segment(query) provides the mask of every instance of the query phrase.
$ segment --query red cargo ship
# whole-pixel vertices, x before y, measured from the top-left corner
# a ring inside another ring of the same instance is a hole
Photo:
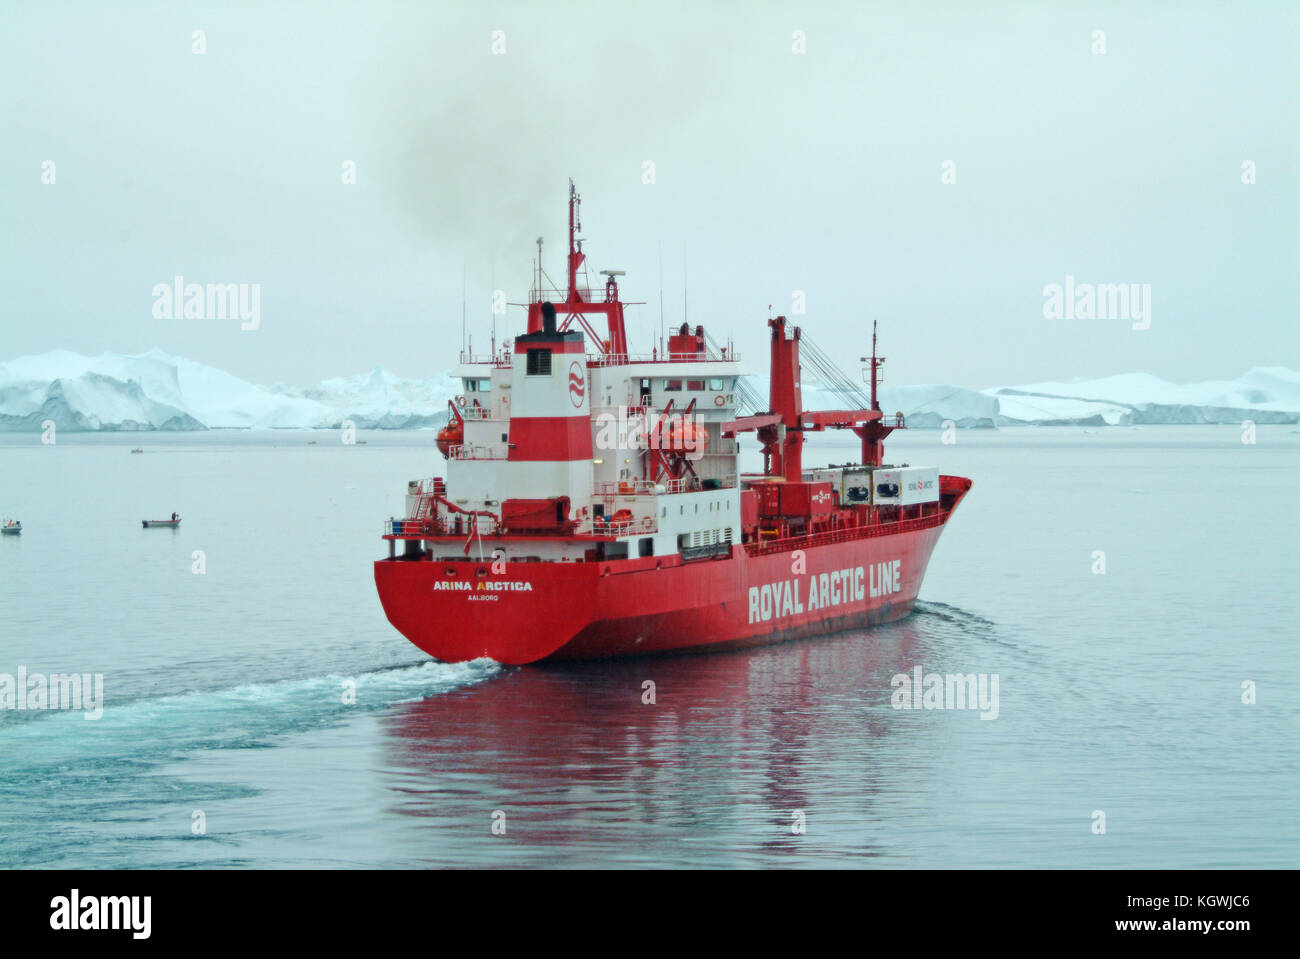
[[[715,346],[701,327],[684,326],[647,355],[629,353],[616,271],[606,270],[603,298],[591,297],[578,230],[579,197],[570,183],[567,290],[551,289],[539,262],[530,297],[527,332],[483,358],[464,352],[456,374],[465,384],[436,443],[447,460],[447,476],[408,483],[406,517],[387,523],[388,558],[375,562],[376,583],[387,618],[409,640],[439,661],[460,661],[486,657],[508,664],[749,646],[867,626],[904,617],[912,608],[937,539],[972,481],[930,468],[883,464],[883,439],[905,425],[902,414],[884,416],[876,399],[880,364],[873,331],[869,400],[852,409],[806,411],[801,395],[801,330],[780,316],[770,320],[771,372],[767,409],[739,415],[746,389],[735,349]],[[804,436],[829,429],[850,429],[861,439],[861,463],[804,469]],[[765,458],[763,474],[738,473],[738,436],[753,432]],[[844,396],[862,395],[834,371]],[[808,343],[819,369],[829,362]],[[604,337],[590,320],[604,314]]]

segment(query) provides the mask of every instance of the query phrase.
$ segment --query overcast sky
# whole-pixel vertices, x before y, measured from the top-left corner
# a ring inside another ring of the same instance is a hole
[[[1176,382],[1233,376],[1255,365],[1300,366],[1300,138],[1296,130],[1299,3],[955,3],[569,4],[390,2],[101,4],[0,1],[0,359],[63,347],[89,354],[163,349],[259,382],[304,384],[381,365],[407,377],[432,377],[454,363],[461,335],[463,261],[475,348],[487,345],[492,289],[523,300],[540,234],[550,275],[562,278],[568,176],[578,181],[592,269],[624,269],[633,349],[648,350],[660,316],[660,249],[666,322],[680,324],[686,287],[690,320],[738,343],[752,369],[766,369],[766,316],[793,312],[795,290],[807,298],[797,322],[856,374],[876,317],[892,384],[947,382],[979,387],[1145,370]],[[220,319],[155,319],[152,289],[180,274],[190,283],[260,283],[260,328]],[[1077,282],[1150,284],[1150,329],[1122,319],[1045,319],[1044,286]],[[506,334],[523,326],[520,309],[498,322]],[[355,163],[356,184],[342,183],[345,162]]]

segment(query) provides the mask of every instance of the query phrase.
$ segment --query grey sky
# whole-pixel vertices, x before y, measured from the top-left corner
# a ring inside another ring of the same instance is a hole
[[[1144,370],[1178,382],[1234,375],[1253,365],[1299,365],[1297,3],[606,4],[440,3],[4,3],[0,8],[0,283],[0,359],[51,349],[138,352],[157,346],[258,382],[305,383],[378,365],[421,378],[447,369],[460,345],[462,257],[466,259],[474,346],[486,346],[492,288],[523,300],[539,233],[553,279],[562,277],[567,176],[578,181],[592,269],[624,268],[633,348],[647,350],[659,317],[658,248],[662,245],[666,321],[680,323],[686,255],[690,319],[737,341],[752,368],[765,368],[767,311],[790,313],[793,290],[805,291],[808,313],[795,319],[855,373],[874,317],[880,319],[890,385],[944,381],[977,387]],[[151,287],[180,273],[187,281],[261,283],[261,329],[248,333],[230,320],[155,320]],[[1136,332],[1126,320],[1044,320],[1042,288],[1071,274],[1080,282],[1151,284],[1151,329]],[[343,161],[356,162],[356,185],[340,183]],[[191,53],[193,30],[206,31],[206,54]],[[56,161],[56,184],[41,183],[43,161]],[[514,333],[523,315],[512,309],[498,329]],[[792,54],[793,31],[806,33],[806,54]],[[505,31],[505,55],[492,53],[493,30]],[[1257,184],[1241,183],[1245,160],[1255,162]],[[1093,54],[1093,30],[1105,31],[1106,53]],[[956,184],[941,183],[944,161],[955,163]],[[644,161],[655,162],[655,184],[642,183]]]

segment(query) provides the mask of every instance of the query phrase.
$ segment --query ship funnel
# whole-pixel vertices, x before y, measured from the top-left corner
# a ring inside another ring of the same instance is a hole
[[[546,333],[556,333],[556,311],[554,306],[550,301],[542,302],[541,308],[543,321],[543,331]]]

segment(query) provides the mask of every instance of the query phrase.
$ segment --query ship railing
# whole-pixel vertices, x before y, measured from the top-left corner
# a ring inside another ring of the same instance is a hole
[[[740,352],[733,350],[725,350],[718,353],[709,352],[703,353],[671,353],[661,352],[614,354],[587,354],[587,361],[589,366],[609,366],[636,363],[668,363],[672,362],[693,363],[716,362],[736,362],[740,360]]]
[[[579,525],[577,532],[584,535],[606,536],[651,535],[658,532],[657,522],[652,517],[647,517],[616,523],[611,521],[605,522],[600,522],[596,520],[589,520]]]
[[[474,525],[462,518],[458,526],[456,521],[444,515],[440,516],[394,518],[384,521],[384,536],[426,537],[443,536],[471,537],[475,535]],[[480,517],[477,532],[479,538],[492,535],[499,531],[499,527],[488,518]]]
[[[425,536],[468,535],[471,529],[464,525],[460,531],[455,530],[453,524],[442,518],[405,517],[407,518],[385,520],[383,526],[383,536]],[[587,536],[618,537],[633,535],[652,535],[658,532],[658,526],[654,518],[649,516],[620,522],[588,520],[573,527],[574,534]],[[479,532],[486,533],[486,529]]]
[[[594,495],[599,496],[608,496],[621,495],[626,496],[649,495],[666,492],[665,484],[659,484],[640,479],[635,480],[603,481],[594,484]]]
[[[468,444],[452,445],[448,451],[449,459],[462,460],[504,460],[508,459],[506,449],[499,446]]]
[[[506,369],[512,367],[513,354],[509,352],[502,352],[485,354],[462,350],[459,354],[459,363],[465,365],[491,365],[498,368]]]
[[[749,556],[757,556],[840,543],[918,531],[942,525],[947,519],[947,512],[939,512],[912,519],[831,530],[810,535],[773,539],[762,542],[744,544]]]
[[[549,301],[554,304],[557,314],[561,314],[569,297],[569,291],[551,287],[543,287],[531,286],[529,292],[530,304],[534,304]],[[598,300],[593,299],[591,287],[587,286],[578,286],[575,291],[584,303],[607,302],[603,297],[604,290],[600,290],[602,299]]]
[[[603,481],[594,484],[594,494],[602,497],[621,496],[656,495],[685,492],[689,488],[687,479],[669,479],[657,482],[640,479],[633,480]]]
[[[601,404],[591,405],[591,413],[594,419],[608,418],[621,419],[631,424],[634,419],[640,422],[642,447],[657,426],[661,434],[668,424],[684,421],[688,419],[684,409],[680,409],[668,414],[661,424],[660,420],[664,415],[664,408],[629,404]],[[731,412],[723,408],[709,405],[698,409],[690,415],[689,420],[698,423],[712,422],[708,414],[730,417]],[[713,450],[710,446],[704,455],[713,455]]]
[[[596,482],[593,487],[594,496],[601,497],[655,495],[676,494],[688,492],[700,492],[715,489],[734,489],[737,484],[737,474],[729,474],[719,477],[707,478],[703,480],[691,477],[669,479],[653,482],[642,479],[609,481]],[[706,487],[703,483],[716,479],[718,485]]]
[[[401,519],[390,519],[385,521],[383,536],[393,536],[440,535],[445,532],[444,523],[430,519],[408,518]]]
[[[739,362],[742,358],[739,350],[726,349],[719,351],[708,351],[704,353],[670,353],[662,352],[610,354],[604,353],[589,353],[584,356],[589,366],[598,367],[646,363],[672,363]],[[513,353],[484,354],[462,351],[459,355],[459,363],[463,365],[489,365],[501,369],[511,369],[513,364]]]
[[[408,483],[407,495],[422,494],[431,494],[436,492],[441,493],[445,491],[445,485],[444,480],[440,477],[431,477]]]

